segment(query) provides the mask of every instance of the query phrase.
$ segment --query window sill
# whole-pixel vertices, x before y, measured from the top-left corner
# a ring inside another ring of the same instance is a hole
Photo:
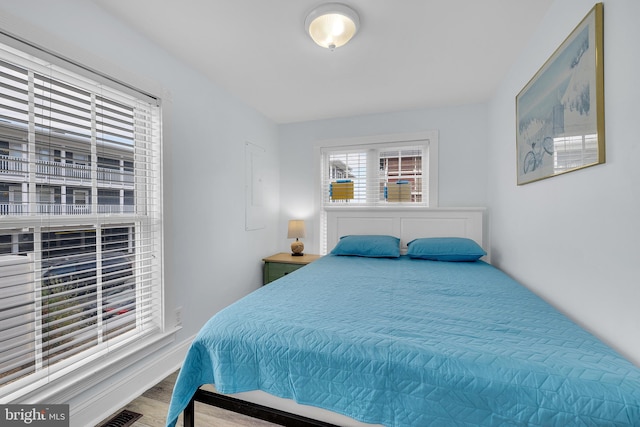
[[[163,348],[169,345],[175,341],[175,334],[182,328],[176,328],[163,333],[156,333],[133,343],[128,347],[103,355],[99,356],[76,371],[63,375],[56,379],[52,380],[47,384],[38,386],[37,383],[10,394],[0,399],[0,403],[24,403],[45,402],[49,404],[67,403],[77,396],[140,361],[159,352]]]

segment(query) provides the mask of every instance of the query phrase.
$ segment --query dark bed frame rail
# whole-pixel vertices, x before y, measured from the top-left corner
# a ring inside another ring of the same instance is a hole
[[[184,427],[194,427],[195,419],[195,402],[204,403],[213,406],[277,424],[290,427],[337,427],[335,425],[287,412],[216,393],[205,390],[198,389],[185,409],[183,413],[184,418],[183,423]]]

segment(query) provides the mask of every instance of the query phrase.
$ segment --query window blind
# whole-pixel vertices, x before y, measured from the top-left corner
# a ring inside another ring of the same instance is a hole
[[[92,355],[108,353],[149,334],[160,332],[162,325],[161,310],[161,170],[160,107],[145,96],[138,98],[4,45],[0,45],[0,397],[13,393],[26,385],[47,380],[54,373],[81,368]]]

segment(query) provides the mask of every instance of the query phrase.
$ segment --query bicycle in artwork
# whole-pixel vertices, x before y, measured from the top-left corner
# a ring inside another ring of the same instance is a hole
[[[541,143],[538,141],[531,143],[531,149],[525,156],[523,164],[523,172],[526,174],[539,168],[543,164],[543,160],[545,153],[553,156],[554,147],[553,138],[548,136],[543,139]]]

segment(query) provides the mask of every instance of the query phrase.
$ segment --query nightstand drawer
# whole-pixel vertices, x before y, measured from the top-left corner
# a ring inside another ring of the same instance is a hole
[[[304,265],[293,264],[289,264],[273,263],[269,262],[265,264],[265,284],[282,277],[304,266]]]
[[[263,259],[264,265],[263,284],[267,284],[288,274],[320,258],[320,255],[309,254],[305,254],[301,256],[293,256],[289,253],[279,253]]]

